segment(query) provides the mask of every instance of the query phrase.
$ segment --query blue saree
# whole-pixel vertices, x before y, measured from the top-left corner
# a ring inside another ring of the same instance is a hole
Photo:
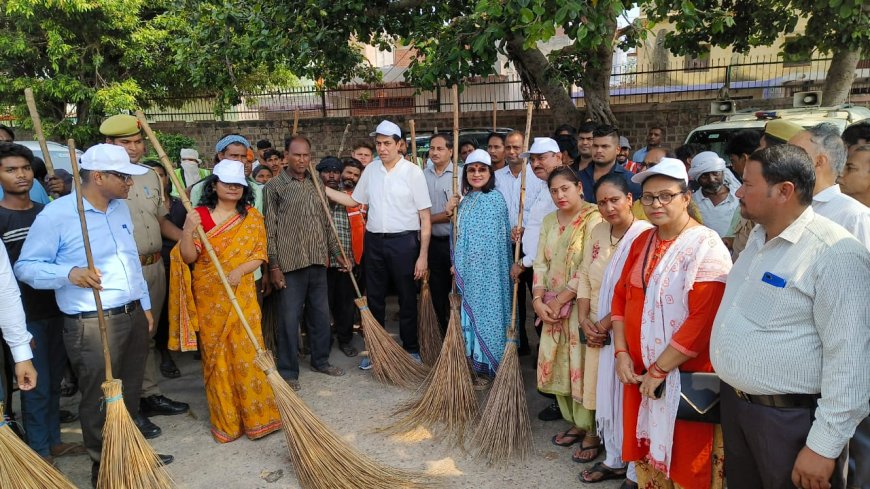
[[[454,255],[454,267],[458,290],[461,295],[461,320],[467,355],[475,372],[490,377],[494,377],[504,352],[511,311],[511,284],[510,275],[511,257],[510,228],[507,206],[500,192],[492,191],[485,193],[476,190],[467,195],[458,208],[458,232]]]

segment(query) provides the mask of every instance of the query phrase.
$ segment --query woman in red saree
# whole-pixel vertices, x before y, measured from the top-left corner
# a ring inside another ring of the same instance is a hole
[[[701,488],[723,488],[723,451],[721,430],[718,425],[677,420],[676,416],[681,389],[679,372],[713,372],[709,354],[709,343],[712,325],[725,288],[725,279],[732,266],[729,253],[716,233],[691,218],[687,210],[690,200],[685,166],[678,160],[666,158],[653,168],[634,176],[633,180],[644,185],[640,200],[650,221],[655,227],[640,234],[634,241],[615,289],[612,304],[612,317],[617,376],[624,385],[623,412],[623,460],[637,461],[638,484],[642,489]],[[664,389],[660,396],[654,391],[664,383]]]
[[[216,165],[204,188],[200,207],[189,213],[184,225],[182,238],[172,252],[170,282],[173,292],[170,307],[170,348],[188,352],[196,348],[198,332],[213,438],[222,443],[232,441],[243,435],[255,440],[280,429],[280,419],[271,389],[263,373],[253,364],[256,352],[228,298],[216,270],[195,233],[197,225],[202,224],[226,274],[248,323],[262,346],[261,313],[258,305],[253,273],[266,259],[266,236],[263,216],[249,204],[252,195],[246,181],[241,163],[225,160]]]

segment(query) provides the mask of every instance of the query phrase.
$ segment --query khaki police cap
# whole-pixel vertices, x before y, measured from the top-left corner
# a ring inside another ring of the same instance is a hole
[[[99,129],[104,136],[111,137],[124,137],[138,134],[142,131],[139,121],[135,116],[124,114],[119,114],[108,118],[102,123]]]
[[[780,119],[772,120],[767,123],[764,130],[764,134],[785,142],[789,141],[792,137],[804,130],[804,128],[796,123]]]

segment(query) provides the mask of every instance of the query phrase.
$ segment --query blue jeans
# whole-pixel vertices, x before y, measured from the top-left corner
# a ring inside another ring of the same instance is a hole
[[[35,344],[32,361],[37,372],[37,385],[33,390],[21,391],[21,398],[23,421],[28,445],[39,454],[45,456],[50,455],[50,447],[61,443],[59,418],[60,386],[67,358],[63,340],[63,317],[59,316],[47,319],[27,322],[27,329],[33,336]]]

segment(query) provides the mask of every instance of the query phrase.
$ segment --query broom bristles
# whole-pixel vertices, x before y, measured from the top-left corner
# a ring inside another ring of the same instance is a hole
[[[428,280],[424,280],[422,284],[419,302],[419,311],[418,332],[420,347],[420,353],[423,363],[429,366],[434,366],[436,363],[443,344],[443,339],[438,319],[436,315],[429,285]]]
[[[478,417],[479,405],[471,378],[471,374],[465,354],[465,346],[461,330],[458,295],[454,293],[450,297],[451,307],[450,318],[446,336],[438,360],[420,389],[420,397],[399,407],[395,415],[407,414],[393,424],[382,429],[382,431],[399,431],[414,428],[419,425],[439,425],[445,428],[445,433],[459,445],[463,444],[467,427]]]
[[[20,439],[6,422],[0,420],[0,487],[5,488],[28,489],[76,489],[74,485],[60,472],[47,462]],[[0,413],[3,413],[3,404],[0,402]]]
[[[428,371],[426,366],[415,361],[376,320],[369,309],[365,297],[354,299],[361,313],[361,325],[363,333],[373,367],[372,372],[375,379],[383,383],[391,384],[406,388],[416,388],[423,382]]]
[[[488,397],[479,423],[472,439],[473,452],[476,457],[488,459],[490,464],[503,463],[511,459],[525,460],[531,452],[533,447],[530,422],[524,384],[518,358],[516,340],[509,340],[507,344],[490,393]]]
[[[122,382],[116,378],[102,384],[105,400],[106,417],[103,429],[103,442],[99,474],[97,484],[98,489],[163,489],[175,487],[156,453],[144,438],[132,419],[123,401],[122,392]]]
[[[283,430],[299,483],[305,489],[355,489],[360,487],[382,489],[427,487],[432,484],[424,475],[383,465],[367,457],[345,442],[314,414],[278,373],[270,351],[261,351],[254,361],[264,372],[273,390],[283,426]]]

